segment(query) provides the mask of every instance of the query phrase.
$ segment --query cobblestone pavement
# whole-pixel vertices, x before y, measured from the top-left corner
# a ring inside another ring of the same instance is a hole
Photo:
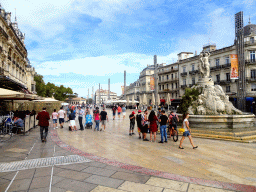
[[[138,134],[131,136],[128,135],[129,125],[129,118],[112,120],[112,115],[111,115],[105,132],[99,132],[88,129],[81,131],[69,132],[67,128],[68,124],[66,122],[64,129],[50,129],[47,143],[41,143],[39,136],[39,128],[33,129],[28,136],[15,136],[11,140],[0,145],[0,171],[5,163],[15,162],[23,164],[29,160],[35,159],[41,163],[25,166],[19,170],[4,172],[0,172],[0,191],[34,191],[38,192],[45,191],[75,191],[105,191],[132,191],[136,192],[153,191],[159,192],[190,191],[256,191],[256,159],[255,144],[249,144],[219,141],[194,138],[194,142],[200,147],[193,151],[187,138],[184,142],[184,150],[178,150],[178,144],[170,140],[164,144],[147,142],[138,139]],[[71,159],[77,157],[73,155],[78,155],[83,158],[76,159],[71,162],[68,160],[63,161],[63,156],[67,159]],[[61,159],[52,163],[53,159]],[[50,162],[48,165],[41,162]],[[159,134],[156,139],[159,141]],[[127,116],[130,112],[128,109]]]

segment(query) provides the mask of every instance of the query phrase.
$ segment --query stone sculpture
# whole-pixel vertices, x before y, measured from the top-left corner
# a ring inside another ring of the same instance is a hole
[[[195,85],[192,87],[201,91],[201,93],[196,101],[193,101],[192,106],[189,107],[188,111],[190,114],[201,115],[219,115],[226,114],[230,115],[239,114],[243,114],[241,110],[236,109],[233,105],[229,100],[229,98],[225,93],[220,85],[215,85],[214,87],[214,83],[210,77],[210,72],[209,59],[210,53],[201,52],[199,57],[200,63],[198,67],[199,67],[199,71],[201,75],[201,77],[198,82],[198,85]]]

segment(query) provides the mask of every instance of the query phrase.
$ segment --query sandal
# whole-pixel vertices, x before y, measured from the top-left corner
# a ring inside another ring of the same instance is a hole
[[[184,149],[184,148],[179,146],[179,149]]]
[[[195,149],[199,147],[197,146],[195,147],[192,148]]]

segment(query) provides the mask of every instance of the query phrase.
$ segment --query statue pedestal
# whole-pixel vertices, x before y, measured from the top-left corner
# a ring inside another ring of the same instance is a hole
[[[214,81],[210,78],[200,78],[197,83],[199,85],[203,85],[201,86],[209,85],[207,86],[211,85],[214,86]]]

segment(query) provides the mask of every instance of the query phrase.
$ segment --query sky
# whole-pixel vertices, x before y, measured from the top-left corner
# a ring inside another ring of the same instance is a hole
[[[95,91],[99,86],[99,82],[103,89],[108,89],[108,81],[110,77],[111,91],[121,94],[121,87],[124,82],[124,69],[127,74],[127,85],[137,80],[142,69],[153,64],[153,58],[156,54],[158,63],[170,64],[177,61],[177,54],[184,51],[200,53],[204,44],[211,43],[216,43],[217,49],[232,45],[234,41],[234,14],[240,11],[244,12],[244,24],[247,25],[250,17],[252,23],[256,25],[256,0],[148,0],[46,0],[42,1],[28,0],[0,0],[2,7],[8,12],[12,12],[12,22],[15,17],[15,7],[19,28],[26,36],[25,42],[31,64],[35,68],[37,73],[44,76],[44,81],[72,88],[74,92],[83,97],[87,97],[88,89],[91,98],[93,85]]]

